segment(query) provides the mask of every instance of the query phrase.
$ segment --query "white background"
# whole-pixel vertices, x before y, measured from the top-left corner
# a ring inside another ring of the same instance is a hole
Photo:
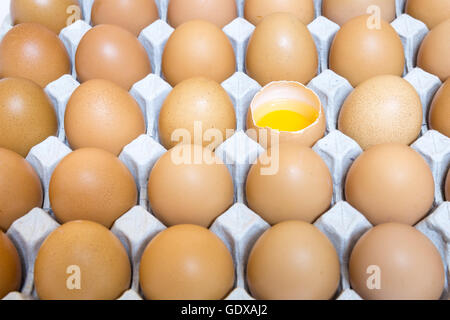
[[[9,10],[10,0],[0,0],[0,24],[2,23],[5,17],[9,12]]]

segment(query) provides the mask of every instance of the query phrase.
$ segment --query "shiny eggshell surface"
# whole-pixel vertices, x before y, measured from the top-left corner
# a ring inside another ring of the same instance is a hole
[[[429,124],[430,128],[436,130],[440,132],[450,138],[450,79],[447,79],[443,85],[440,88],[435,95],[431,105],[429,116]]]
[[[246,57],[246,69],[249,76],[257,81],[262,87],[272,81],[287,80],[296,81],[306,85],[317,73],[318,69],[318,56],[316,47],[311,34],[307,28],[295,15],[288,13],[274,13],[264,18],[257,26],[249,41]]]
[[[418,52],[417,59],[417,66],[439,77],[442,82],[446,81],[450,76],[450,18],[449,18],[432,29],[425,37]]]
[[[439,299],[443,291],[445,279],[444,266],[439,252],[430,240],[414,227],[396,223],[387,223],[372,228],[359,239],[352,251],[349,263],[349,271],[351,286],[363,299],[372,300],[422,300]],[[380,288],[372,288],[367,284],[376,285],[378,276]]]
[[[91,29],[84,35],[79,44],[76,53],[75,62],[78,79],[83,82],[93,79],[100,79],[109,80],[116,83],[126,90],[129,90],[133,84],[141,80],[152,72],[150,62],[146,51],[143,46],[133,34],[126,30],[114,25],[105,25],[97,25]]]
[[[142,30],[151,24],[159,18],[158,8],[157,7],[154,0],[95,0],[92,7],[91,20],[93,25],[106,24],[117,25],[131,32],[136,36],[138,36]]]
[[[235,274],[232,256],[223,242],[213,233],[207,229],[193,225],[179,225],[167,229],[158,234],[148,245],[143,253],[140,265],[140,284],[146,299],[159,300],[216,300],[224,298],[231,290],[234,284]]]
[[[396,7],[395,0],[360,0],[356,1],[352,0],[322,0],[322,15],[341,26],[353,18],[370,13],[374,13],[376,8],[383,19],[388,22],[392,22],[396,16]]]
[[[21,262],[17,251],[14,245],[7,235],[0,230],[0,299],[1,299],[10,292],[19,290],[21,282],[22,276],[22,271]]]
[[[450,18],[450,1],[446,0],[407,0],[405,9],[407,14],[425,23],[429,29],[433,28],[437,25],[445,20]]]
[[[329,68],[335,72],[348,80],[353,87],[374,76],[388,74],[401,76],[404,69],[405,61],[403,47],[400,37],[389,23],[381,19],[379,28],[370,24],[371,15],[364,15],[352,19],[345,23],[337,33],[331,45],[329,61]]]
[[[193,140],[195,139],[195,134],[200,134],[204,135],[208,129],[216,129],[220,131],[221,135],[219,141],[212,141],[208,138],[200,139],[198,142],[205,147],[212,144],[216,147],[223,142],[227,138],[226,134],[227,129],[234,130],[236,127],[236,116],[233,104],[228,94],[221,85],[214,81],[204,78],[191,78],[180,83],[170,92],[163,104],[159,117],[159,135],[162,143],[165,148],[169,149],[175,146],[178,142],[172,140],[172,135],[176,130],[183,129],[188,130]],[[198,133],[194,133],[196,124],[201,126],[202,132]],[[189,143],[196,144],[197,141],[189,141]]]
[[[11,0],[10,13],[14,25],[28,22],[39,23],[56,33],[59,34],[62,29],[73,23],[81,18],[81,9],[78,0]]]
[[[233,203],[234,191],[232,178],[225,164],[209,150],[198,145],[183,144],[175,147],[168,151],[157,161],[150,174],[148,185],[148,196],[152,211],[167,227],[178,224],[195,224],[205,227],[209,227],[217,217],[226,211]]]
[[[313,21],[315,16],[314,7],[314,0],[275,0],[277,1],[269,0],[245,0],[244,13],[244,18],[256,26],[265,17],[273,13],[284,12],[294,14],[303,24],[307,25]]]
[[[234,51],[230,41],[224,32],[217,26],[209,22],[201,20],[193,20],[180,25],[170,36],[165,47],[162,59],[162,72],[165,78],[173,87],[182,81],[197,76],[206,77],[220,83],[232,76],[236,68],[236,61]]]
[[[57,220],[63,223],[74,220],[91,220],[110,228],[116,219],[123,215],[137,203],[137,188],[133,177],[127,168],[119,159],[109,152],[92,148],[84,148],[73,152],[68,155],[58,164],[53,173],[50,181],[49,190],[50,204]]]
[[[14,221],[28,213],[33,208],[42,206],[43,196],[43,191],[39,177],[30,164],[22,157],[18,154],[12,151],[6,149],[0,148],[0,230],[6,231]]]
[[[237,8],[235,0],[188,0],[190,1],[182,0],[170,0],[168,5],[167,20],[170,25],[175,28],[186,22],[199,19],[211,22],[221,28],[223,28],[237,17]]]
[[[388,75],[383,75],[370,78],[359,85],[350,94],[346,99],[341,109],[338,120],[338,126],[339,130],[356,141],[363,149],[367,149],[372,146],[383,143],[394,142],[401,143],[408,145],[415,141],[420,134],[423,118],[422,104],[419,95],[413,86],[407,81],[401,77]]]
[[[340,268],[338,256],[332,243],[321,231],[311,224],[300,221],[287,221],[276,225],[265,232],[256,242],[250,254],[247,267],[247,282],[253,297],[257,299],[268,300],[319,300],[332,299],[338,287],[340,278]]]
[[[41,300],[111,300],[119,298],[129,287],[131,278],[131,268],[128,255],[120,240],[109,230],[99,224],[88,221],[72,221],[61,226],[51,233],[43,243],[38,252],[34,268],[34,281],[37,294]]]
[[[15,78],[8,78],[0,80],[0,147],[12,150],[26,157],[31,148],[43,141],[48,137],[57,134],[58,125],[55,111],[50,100],[42,88],[30,80]]]
[[[42,87],[44,87],[53,81],[59,79],[62,75],[71,73],[71,65],[67,51],[62,42],[55,33],[41,25],[36,23],[23,23],[12,28],[4,37],[0,43],[0,78],[15,77],[30,79]]]
[[[246,188],[246,197],[249,208],[256,212],[266,221],[272,225],[287,220],[300,220],[308,222],[313,222],[330,207],[333,189],[332,177],[326,164],[312,149],[292,144],[282,144],[277,147],[273,147],[260,157],[257,163],[252,166],[247,177]],[[270,165],[263,164],[268,156],[272,160]],[[272,165],[274,172],[269,171]]]
[[[359,211],[374,225],[390,222],[395,222],[413,225],[423,218],[430,211],[434,198],[434,180],[430,169],[427,163],[418,152],[407,146],[400,144],[382,144],[370,148],[357,158],[348,172],[345,185],[345,195],[348,202]]]
[[[135,139],[140,135],[145,133],[145,122],[143,114],[138,104],[129,92],[112,82],[106,80],[94,79],[81,84],[74,92],[68,102],[65,114],[65,132],[69,143],[73,150],[86,147],[94,147],[106,150],[118,156],[124,147]]]

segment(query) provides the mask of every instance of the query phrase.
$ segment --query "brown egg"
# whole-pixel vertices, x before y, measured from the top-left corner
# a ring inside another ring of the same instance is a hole
[[[447,58],[450,56],[450,18],[449,18],[432,29],[425,37],[418,52],[417,61],[417,66],[428,72],[438,76],[442,82],[446,81],[450,76],[450,59]]]
[[[401,76],[403,72],[405,61],[403,47],[401,40],[393,27],[386,21],[380,19],[380,28],[369,28],[368,23],[370,16],[364,15],[352,19],[343,25],[336,35],[331,46],[329,64],[330,69],[345,78],[355,87],[364,81],[375,76],[387,74]]]
[[[396,16],[396,7],[395,0],[361,0],[357,1],[351,0],[323,0],[322,5],[322,15],[342,26],[344,24],[348,21],[358,16],[368,14],[374,14],[375,11],[371,10],[368,12],[372,7],[377,8],[382,19],[388,22],[392,22]]]
[[[143,46],[133,34],[126,30],[114,25],[98,25],[89,30],[80,41],[76,54],[75,62],[78,79],[83,82],[93,79],[103,79],[112,81],[119,85],[127,91],[137,82],[145,77],[152,72],[150,62],[147,54]]]
[[[263,18],[273,13],[282,12],[294,14],[302,23],[306,25],[313,21],[315,16],[314,7],[314,0],[279,0],[275,1],[271,0],[245,0],[244,13],[244,18],[256,26]]]
[[[152,211],[158,219],[168,226],[179,224],[195,224],[205,227],[209,227],[217,217],[226,211],[233,203],[234,190],[232,178],[226,166],[208,149],[197,146],[183,144],[175,147],[163,155],[156,163],[150,174],[148,185],[148,196]]]
[[[108,24],[119,26],[131,32],[136,36],[138,36],[142,30],[151,24],[159,18],[158,8],[157,7],[154,0],[95,0],[92,7],[91,20],[93,25]]]
[[[37,294],[41,300],[110,300],[119,298],[122,293],[129,288],[131,276],[131,268],[127,252],[118,238],[110,231],[101,225],[93,222],[85,221],[74,221],[62,225],[50,234],[39,249],[34,268],[34,283]]]
[[[448,170],[445,186],[445,197],[446,201],[450,201],[450,168],[449,171]]]
[[[362,298],[370,300],[422,300],[439,299],[443,291],[445,279],[444,267],[439,252],[430,240],[423,234],[413,227],[396,223],[387,223],[372,228],[359,239],[352,251],[349,263],[349,271],[351,286]]]
[[[309,147],[313,146],[316,142],[324,136],[326,125],[325,113],[319,97],[310,89],[300,83],[291,81],[276,81],[270,83],[264,87],[256,94],[251,102],[247,115],[247,134],[253,139],[266,148],[270,148],[273,142],[283,143],[287,142]],[[277,112],[281,112],[269,122],[263,121]],[[288,110],[290,113],[283,113]],[[291,120],[294,115],[295,120]]]
[[[247,280],[253,298],[267,300],[322,300],[332,298],[337,290],[340,278],[340,268],[338,256],[333,245],[321,231],[311,224],[300,221],[288,221],[276,225],[265,232],[256,242],[250,254],[247,267]]]
[[[17,251],[14,245],[10,239],[0,229],[0,300],[10,292],[19,290],[21,282],[21,275],[22,271],[21,262]]]
[[[117,219],[137,204],[137,188],[133,177],[125,165],[114,155],[100,149],[84,148],[73,152],[66,156],[57,166],[52,175],[49,186],[49,194],[51,206],[56,218],[63,223],[74,220],[88,220],[96,222],[110,228]]]
[[[178,27],[171,35],[165,47],[162,59],[162,71],[165,78],[173,87],[182,81],[193,77],[200,76],[209,78],[219,83],[230,77],[235,72],[236,66],[236,61],[234,52],[231,43],[223,31],[212,23],[201,20],[192,20]]]
[[[450,79],[447,79],[435,95],[431,105],[429,117],[429,124],[430,128],[436,130],[440,132],[450,138]]]
[[[0,230],[6,231],[14,221],[28,213],[33,208],[42,206],[43,194],[41,183],[39,177],[36,173],[31,165],[22,157],[16,153],[6,149],[0,148]]]
[[[237,17],[237,8],[235,0],[192,0],[188,1],[182,0],[170,0],[168,6],[167,18],[168,22],[172,27],[176,28],[182,24],[189,21],[199,19],[211,22],[221,28],[228,24]]]
[[[178,225],[165,230],[156,236],[148,245],[143,253],[140,268],[140,284],[146,298],[156,300],[216,300],[224,298],[233,288],[235,276],[233,260],[231,255],[224,243],[213,233],[207,229],[193,225]]]
[[[308,83],[317,74],[318,62],[318,56],[316,47],[313,39],[308,29],[295,15],[288,13],[274,13],[264,18],[257,26],[249,42],[246,57],[246,69],[249,76],[264,86],[272,81],[283,80],[288,80],[297,81],[303,84]]]
[[[406,7],[406,13],[419,20],[420,20],[426,24],[430,30],[437,25],[450,17],[450,2],[447,0],[429,0],[425,1],[421,0],[407,0]]]
[[[145,132],[145,121],[141,110],[137,102],[126,90],[110,81],[97,79],[95,80],[90,80],[80,85],[74,92],[69,100],[65,114],[65,130],[68,142],[73,149],[92,147],[104,149],[118,156],[124,147]]]
[[[12,150],[26,157],[32,147],[43,141],[48,137],[56,134],[58,126],[55,111],[48,97],[42,88],[30,80],[15,78],[8,78],[0,80],[0,147]]]
[[[48,28],[57,34],[59,34],[62,29],[76,21],[81,19],[81,9],[78,0],[48,0],[44,1],[40,0],[12,0],[10,8],[11,17],[14,25],[29,22],[38,23]]]
[[[395,222],[413,225],[423,218],[431,208],[434,198],[434,181],[431,170],[425,160],[413,149],[405,145],[389,143],[375,146],[369,149],[357,158],[351,167],[347,175],[345,187],[346,200],[364,215],[374,225],[390,222]]]
[[[246,190],[246,197],[249,208],[256,212],[266,221],[272,225],[288,220],[300,220],[308,222],[313,222],[330,207],[333,190],[332,178],[326,163],[312,149],[292,144],[282,144],[277,148],[271,148],[258,159],[257,163],[252,166],[247,177]],[[268,156],[272,162],[269,166],[265,162]],[[271,165],[274,172],[268,170]]]
[[[170,92],[163,105],[159,117],[159,133],[161,141],[165,148],[170,149],[180,142],[172,140],[172,135],[176,134],[177,130],[187,130],[190,135],[190,141],[183,141],[184,143],[195,144],[199,143],[205,146],[211,146],[212,151],[227,138],[227,129],[234,130],[236,127],[236,116],[232,101],[221,85],[214,81],[204,78],[197,77],[182,81]],[[221,135],[217,140],[211,141],[208,135],[208,129],[214,129]],[[195,130],[196,126],[200,129]]]
[[[0,78],[15,77],[30,79],[42,87],[44,87],[51,82],[59,79],[62,75],[71,73],[71,65],[67,51],[62,42],[57,35],[39,24],[33,23],[23,23],[12,28],[4,37],[0,44]]]
[[[343,105],[339,115],[338,126],[339,130],[356,141],[363,149],[367,149],[374,145],[382,143],[393,142],[401,143],[408,145],[415,141],[420,134],[423,117],[422,104],[419,96],[414,87],[407,81],[400,77],[388,75],[383,75],[371,78],[358,85],[354,91],[348,96]]]

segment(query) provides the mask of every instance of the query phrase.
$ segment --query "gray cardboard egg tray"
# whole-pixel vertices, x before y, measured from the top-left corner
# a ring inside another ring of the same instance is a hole
[[[316,18],[308,27],[312,34],[319,52],[319,74],[307,85],[320,96],[327,116],[327,131],[325,137],[317,142],[313,148],[327,164],[333,177],[334,190],[331,208],[314,223],[333,242],[341,261],[341,281],[335,299],[362,299],[350,288],[348,272],[348,259],[354,245],[361,235],[373,226],[364,217],[344,200],[344,183],[346,174],[352,162],[363,152],[357,143],[337,130],[337,117],[344,100],[353,89],[348,81],[327,68],[328,52],[335,34],[339,29],[338,25],[320,15],[321,1],[316,1]],[[216,154],[225,162],[233,177],[235,186],[235,203],[213,223],[210,229],[224,241],[234,258],[236,269],[236,280],[234,289],[226,299],[241,300],[252,299],[245,280],[245,268],[249,252],[257,239],[270,225],[246,206],[244,190],[247,171],[264,149],[245,134],[245,118],[249,104],[255,93],[261,89],[260,85],[245,74],[245,51],[254,26],[242,18],[244,0],[237,0],[240,16],[223,29],[231,41],[237,56],[237,72],[221,84],[232,99],[237,115],[237,132],[216,149]],[[143,299],[139,286],[139,262],[144,249],[151,239],[166,227],[152,215],[147,198],[147,180],[152,167],[166,149],[159,144],[157,121],[161,105],[172,88],[161,77],[161,59],[164,46],[173,30],[165,21],[168,0],[156,0],[162,19],[155,22],[141,32],[139,39],[146,49],[152,63],[153,73],[134,85],[130,91],[141,107],[146,119],[147,134],[139,137],[124,148],[119,158],[126,164],[135,178],[139,192],[139,204],[117,220],[111,229],[127,249],[133,268],[131,288],[119,299]],[[444,180],[450,163],[450,139],[436,131],[428,129],[425,118],[430,102],[441,83],[438,78],[414,66],[415,56],[422,40],[428,31],[425,24],[403,13],[404,0],[397,1],[397,19],[391,23],[402,39],[406,57],[405,77],[418,91],[423,105],[424,115],[422,135],[412,145],[427,161],[432,171],[436,186],[434,205],[428,216],[415,227],[431,239],[441,254],[446,270],[446,286],[442,299],[449,299],[450,257],[450,202],[444,202],[443,195]],[[36,208],[13,223],[7,233],[19,249],[25,271],[21,291],[8,294],[4,299],[38,299],[33,284],[34,261],[40,246],[47,236],[59,226],[52,213],[48,197],[48,186],[51,175],[59,161],[71,152],[65,137],[63,124],[65,105],[78,84],[74,69],[73,74],[64,76],[48,85],[45,89],[55,107],[60,125],[57,137],[50,137],[33,148],[26,158],[37,171],[45,189],[44,209]],[[66,46],[73,63],[77,46],[84,33],[90,29],[88,20],[76,23],[62,30],[59,36]],[[80,0],[84,16],[89,18],[93,0]],[[0,30],[0,39],[11,27],[11,20],[7,16]]]

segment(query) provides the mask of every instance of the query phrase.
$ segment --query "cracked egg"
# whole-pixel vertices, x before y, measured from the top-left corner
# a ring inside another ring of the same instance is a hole
[[[324,110],[320,100],[316,93],[299,82],[285,81],[278,81],[270,83],[261,89],[255,96],[250,105],[247,117],[247,129],[253,129],[256,131],[248,131],[249,136],[268,149],[276,140],[280,143],[288,142],[310,147],[324,135],[326,126]]]

